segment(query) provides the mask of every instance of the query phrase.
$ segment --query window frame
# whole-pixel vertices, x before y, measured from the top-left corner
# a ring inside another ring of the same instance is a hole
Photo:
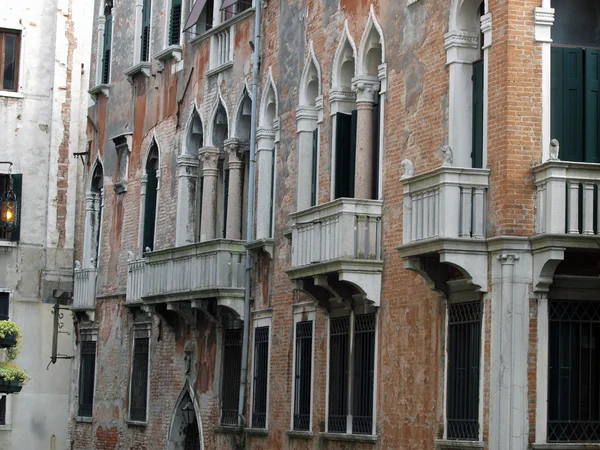
[[[185,4],[184,0],[168,0],[168,6],[165,23],[165,40],[164,44],[165,48],[176,46],[181,46],[184,40],[183,37],[183,28],[185,24],[184,20],[184,16]],[[171,29],[172,25],[173,8],[176,1],[178,2],[180,7],[179,30],[179,35],[176,43],[172,43]]]
[[[150,381],[151,357],[152,327],[152,322],[144,322],[142,323],[135,323],[132,330],[131,357],[128,400],[129,400],[128,407],[128,419],[130,422],[141,423],[148,423]],[[133,391],[132,387],[134,378],[136,339],[148,339],[147,359],[146,380],[145,420],[141,420],[132,417]]]
[[[80,334],[80,339],[79,343],[80,347],[79,352],[79,359],[77,395],[77,418],[93,418],[93,412],[95,396],[95,390],[97,378],[97,330],[95,329],[87,328],[85,329],[81,329]],[[94,356],[94,364],[92,388],[92,410],[90,415],[81,415],[81,399],[82,385],[85,381],[84,378],[82,382],[83,372],[82,374],[83,368],[82,360],[83,352],[83,342],[93,342],[95,347]]]
[[[292,361],[292,381],[291,385],[292,389],[291,405],[290,430],[303,432],[312,431],[313,425],[314,401],[314,383],[315,361],[315,346],[316,312],[316,307],[313,302],[293,304],[293,338]],[[310,402],[309,423],[308,430],[296,430],[294,426],[295,406],[294,406],[296,395],[296,352],[297,336],[296,338],[297,324],[300,322],[308,322],[312,322],[311,365]]]
[[[256,328],[269,327],[268,340],[267,367],[266,403],[265,422],[264,427],[260,427],[260,429],[268,430],[269,424],[269,410],[270,388],[270,374],[271,362],[272,340],[272,309],[266,309],[264,310],[256,310],[252,312],[253,316],[253,321],[252,336],[253,341],[252,350],[252,382],[250,388],[250,427],[255,428],[253,415],[254,409],[254,395],[255,387],[254,378],[256,351],[255,338],[256,336]]]
[[[17,36],[16,40],[15,59],[15,66],[14,75],[15,89],[8,89],[4,88],[4,77],[2,74],[2,84],[0,84],[0,91],[1,95],[12,94],[12,95],[17,94],[21,91],[21,78],[22,50],[23,30],[18,28],[10,28],[0,27],[0,74],[4,72],[5,41],[4,35],[8,34],[14,34]]]

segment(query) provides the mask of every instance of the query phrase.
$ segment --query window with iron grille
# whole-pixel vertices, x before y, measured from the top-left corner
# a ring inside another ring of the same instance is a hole
[[[595,343],[600,343],[600,303],[579,301],[550,301],[549,306],[549,352],[548,415],[548,441],[575,442],[600,442],[600,354]]]
[[[313,321],[296,322],[295,362],[294,385],[294,406],[293,429],[300,431],[310,431],[311,397],[312,367]]]
[[[242,329],[226,329],[224,333],[223,358],[223,377],[221,401],[221,425],[237,426],[238,422],[238,404],[240,379],[242,344]]]
[[[170,16],[169,31],[169,45],[178,45],[180,42],[181,26],[182,4],[182,0],[172,0]]]
[[[479,386],[480,364],[481,326],[481,301],[453,304],[448,305],[448,363],[447,386],[447,439],[477,440],[479,436]]]
[[[131,376],[130,399],[130,419],[136,421],[145,422],[147,419],[147,403],[149,354],[150,332],[149,328],[147,324],[134,328],[133,357]]]
[[[4,395],[0,397],[0,425],[6,425],[7,423],[7,395]]]
[[[375,314],[363,314],[330,319],[330,335],[329,400],[328,431],[334,433],[373,434],[373,410],[376,318]],[[355,320],[352,329],[354,329],[353,352],[350,351],[351,320]],[[353,380],[351,385],[349,379],[350,366],[352,368]],[[351,412],[352,420],[348,420]]]
[[[18,91],[19,62],[21,38],[21,32],[17,30],[0,29],[0,80],[1,82],[0,89],[8,91]]]
[[[7,292],[0,292],[0,320],[9,320],[9,302],[10,294]]]
[[[149,61],[150,43],[150,36],[151,32],[150,28],[151,18],[151,0],[143,0],[142,15],[141,49],[140,58],[143,63]]]
[[[79,381],[78,415],[84,417],[92,417],[95,377],[96,349],[96,341],[91,340],[91,336],[82,336]]]
[[[266,428],[267,398],[268,373],[269,351],[269,326],[255,327],[254,346],[253,393],[252,406],[252,418],[251,422],[253,428]]]

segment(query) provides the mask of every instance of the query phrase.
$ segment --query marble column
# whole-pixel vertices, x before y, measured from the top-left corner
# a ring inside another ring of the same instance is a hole
[[[318,113],[316,107],[306,106],[299,106],[296,111],[298,153],[297,196],[297,211],[301,211],[311,207],[311,186],[313,166],[313,133],[317,126]]]
[[[374,131],[373,116],[373,112],[380,86],[379,78],[370,76],[361,76],[353,79],[352,88],[356,95],[357,119],[356,142],[355,177],[355,198],[368,199],[373,198],[374,152]]]
[[[229,171],[227,209],[226,238],[238,240],[241,239],[241,234],[243,194],[244,167],[243,158],[240,147],[240,144],[237,138],[229,138],[224,143],[229,159],[228,165]]]
[[[257,142],[256,149],[258,173],[257,195],[256,218],[256,239],[266,239],[271,237],[271,212],[272,194],[273,172],[272,167],[274,155],[275,139],[275,132],[271,129],[261,127],[257,131]]]
[[[89,191],[86,195],[86,200],[85,205],[86,209],[86,218],[84,236],[83,261],[82,268],[93,268],[97,267],[98,250],[101,212],[101,194],[96,192]]]
[[[196,198],[199,162],[198,158],[187,154],[182,154],[177,157],[178,193],[176,232],[176,246],[181,246],[193,243],[195,242],[196,228],[196,220],[197,216],[196,211]]]
[[[217,194],[218,163],[219,157],[219,150],[215,147],[203,147],[199,153],[199,157],[203,164],[202,171],[204,180],[203,183],[201,221],[200,240],[205,241],[215,239],[216,235]]]

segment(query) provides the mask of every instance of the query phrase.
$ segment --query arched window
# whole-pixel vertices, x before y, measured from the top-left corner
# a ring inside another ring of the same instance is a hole
[[[101,234],[102,211],[103,209],[103,168],[101,163],[97,160],[90,179],[89,190],[86,196],[86,219],[84,254],[83,268],[98,268],[99,258]]]
[[[167,444],[167,450],[199,450],[203,447],[202,434],[202,429],[194,402],[191,396],[190,385],[186,382],[185,386],[180,396],[172,416]]]
[[[146,181],[144,207],[143,236],[142,247],[143,251],[150,251],[154,249],[157,202],[159,159],[158,145],[153,141],[147,160],[145,170]]]

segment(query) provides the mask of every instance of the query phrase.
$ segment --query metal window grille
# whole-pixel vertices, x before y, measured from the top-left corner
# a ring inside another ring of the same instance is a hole
[[[0,397],[0,425],[6,425],[7,401],[7,396],[5,395]]]
[[[147,399],[148,377],[149,343],[149,337],[134,337],[133,363],[131,379],[130,419],[142,422],[146,422]]]
[[[328,427],[328,432],[339,433],[345,433],[347,429],[348,399],[348,368],[349,346],[350,317],[346,317],[332,318],[330,322],[330,356],[329,379],[329,397],[328,402],[329,406]]]
[[[310,426],[311,392],[312,356],[313,328],[313,321],[303,321],[296,324],[295,363],[294,396],[294,406],[293,429],[301,431],[308,431]]]
[[[240,379],[242,344],[242,329],[230,329],[224,331],[223,366],[223,375],[221,413],[221,425],[238,425],[238,403]]]
[[[549,305],[549,375],[548,418],[548,441],[555,441],[600,441],[600,354],[596,345],[600,340],[600,302],[551,301]]]
[[[447,439],[468,440],[477,439],[479,435],[479,384],[480,362],[481,320],[481,301],[448,305],[449,318],[448,323],[448,363],[447,386]]]
[[[254,347],[254,379],[252,409],[252,419],[251,423],[253,428],[266,428],[267,398],[268,365],[269,353],[269,326],[255,328]]]
[[[185,436],[185,441],[184,450],[201,450],[200,442],[200,438],[199,434],[197,421],[194,419],[191,424],[186,427]]]
[[[0,320],[9,320],[9,293],[4,292],[0,292]]]
[[[96,346],[96,341],[81,341],[81,355],[79,381],[79,400],[78,415],[84,417],[92,417],[95,374]]]
[[[373,401],[374,379],[375,357],[375,336],[376,318],[375,314],[355,315],[354,330],[353,375],[352,406],[352,430],[353,434],[371,434],[373,431]]]

